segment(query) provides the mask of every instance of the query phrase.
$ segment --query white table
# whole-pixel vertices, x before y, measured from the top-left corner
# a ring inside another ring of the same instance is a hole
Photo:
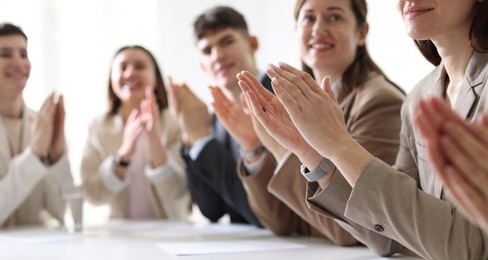
[[[313,238],[282,237],[287,241],[307,245],[303,248],[268,251],[230,253],[202,255],[180,256],[176,257],[160,249],[156,244],[163,242],[210,241],[230,240],[234,241],[254,239],[258,241],[266,241],[276,239],[268,230],[249,229],[235,230],[223,223],[215,229],[209,230],[200,228],[192,231],[194,227],[190,224],[184,223],[158,222],[112,222],[104,226],[92,227],[86,227],[81,234],[68,234],[63,231],[44,228],[34,228],[5,231],[0,231],[0,260],[23,259],[47,260],[56,259],[73,260],[77,259],[104,260],[110,259],[121,260],[182,259],[186,260],[203,259],[230,259],[234,260],[247,259],[274,259],[278,260],[293,259],[342,259],[361,260],[384,259],[375,255],[365,247],[337,247],[324,240]],[[418,258],[402,257],[397,256],[393,259],[416,259]],[[20,239],[16,242],[10,239],[16,237]],[[27,241],[32,237],[40,240]]]

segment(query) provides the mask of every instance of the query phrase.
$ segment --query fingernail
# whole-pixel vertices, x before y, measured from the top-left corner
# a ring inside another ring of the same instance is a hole
[[[278,65],[280,68],[285,68],[289,66],[289,65],[283,62],[279,62]]]
[[[269,73],[274,74],[276,74],[275,68],[277,67],[272,64],[269,64],[268,67],[268,69],[267,69]]]
[[[272,79],[272,83],[277,86],[281,86],[280,85],[278,81],[274,76]]]

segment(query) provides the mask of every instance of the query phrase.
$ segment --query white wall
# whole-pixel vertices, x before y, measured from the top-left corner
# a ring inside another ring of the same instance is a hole
[[[199,69],[197,62],[198,53],[194,45],[192,30],[192,23],[197,14],[215,5],[229,5],[241,11],[248,20],[251,33],[258,36],[260,43],[257,59],[260,68],[264,69],[268,63],[283,61],[299,67],[298,48],[294,33],[294,20],[293,16],[294,0],[86,0],[0,0],[0,19],[19,25],[25,30],[29,37],[29,54],[33,65],[32,74],[25,92],[25,99],[32,108],[38,109],[49,92],[54,90],[64,94],[67,106],[67,135],[70,148],[70,157],[75,178],[79,177],[79,163],[89,120],[95,115],[105,111],[106,88],[110,61],[115,50],[125,44],[139,44],[147,47],[156,55],[165,75],[172,74],[177,81],[185,81],[206,101],[210,100],[206,86],[211,83]],[[395,6],[396,1],[388,0],[368,0],[370,29],[368,40],[369,49],[374,59],[391,78],[408,92],[416,82],[432,69],[431,65],[424,60],[406,33]]]

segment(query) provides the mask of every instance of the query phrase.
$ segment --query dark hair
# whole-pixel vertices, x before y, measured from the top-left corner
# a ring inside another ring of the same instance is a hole
[[[369,73],[373,71],[382,76],[401,91],[404,92],[403,90],[390,81],[376,63],[372,59],[369,54],[365,44],[357,47],[356,54],[353,61],[345,71],[341,80],[344,88],[349,91],[358,86],[362,85],[367,80]],[[364,26],[366,22],[367,10],[367,4],[365,0],[351,0],[350,2],[356,21],[358,27]],[[303,5],[308,0],[297,0],[294,13],[296,22],[298,19],[300,11]],[[309,67],[302,61],[302,70],[308,73],[313,77],[315,77],[311,68]]]
[[[240,31],[245,35],[249,35],[248,27],[243,15],[234,9],[230,7],[224,6],[217,6],[206,11],[197,17],[193,24],[195,40],[201,40],[206,34],[211,33],[223,29],[229,28],[236,29]]]
[[[25,38],[26,42],[27,41],[27,37],[26,35],[21,28],[10,23],[0,23],[0,36],[19,35]]]
[[[473,49],[478,52],[488,52],[488,4],[486,0],[481,1],[477,1],[476,6],[474,9],[473,19],[470,30],[469,35],[470,42]],[[431,63],[436,66],[439,65],[442,59],[438,52],[436,47],[431,40],[414,40],[414,41],[420,50],[423,56]]]
[[[118,54],[128,49],[135,49],[140,50],[147,54],[150,58],[153,63],[154,67],[154,71],[156,76],[156,84],[154,88],[154,92],[159,110],[161,111],[168,107],[167,95],[166,90],[163,79],[163,76],[156,60],[152,53],[145,48],[141,46],[137,45],[131,46],[125,46],[121,48],[115,53],[113,57],[112,62]],[[112,67],[109,74],[108,89],[109,115],[115,115],[120,107],[122,102],[112,89],[112,79],[111,81]]]

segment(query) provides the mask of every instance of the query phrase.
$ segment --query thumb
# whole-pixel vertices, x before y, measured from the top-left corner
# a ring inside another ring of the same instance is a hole
[[[331,80],[330,76],[325,76],[322,80],[321,87],[324,91],[324,92],[328,94],[335,103],[337,103],[337,100],[333,91],[332,90],[331,84]]]

